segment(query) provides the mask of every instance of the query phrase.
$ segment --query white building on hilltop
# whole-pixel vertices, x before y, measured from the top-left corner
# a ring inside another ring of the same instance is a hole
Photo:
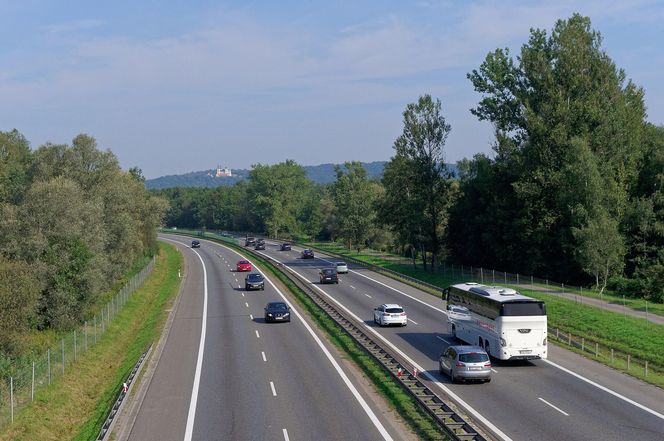
[[[232,172],[231,169],[227,168],[223,168],[220,166],[218,166],[216,170],[215,177],[230,177],[232,176]]]

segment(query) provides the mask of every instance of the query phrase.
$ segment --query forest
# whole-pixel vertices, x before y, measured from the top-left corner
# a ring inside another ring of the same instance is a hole
[[[552,30],[533,29],[516,57],[507,49],[495,49],[466,77],[480,98],[471,113],[494,128],[495,136],[492,155],[479,154],[458,162],[456,178],[445,165],[445,142],[452,128],[446,121],[441,101],[425,93],[403,111],[403,132],[393,143],[393,155],[380,179],[371,179],[358,161],[336,166],[336,181],[323,186],[307,179],[303,167],[291,159],[275,165],[254,164],[248,179],[230,187],[199,189],[172,188],[153,192],[171,201],[165,220],[168,226],[259,232],[274,237],[342,241],[347,247],[384,249],[419,259],[428,269],[445,262],[486,267],[591,286],[600,291],[609,288],[657,302],[664,301],[664,128],[648,122],[643,89],[631,81],[602,48],[601,34],[593,28],[590,19],[577,14],[557,22]]]
[[[46,144],[32,151],[27,139],[16,130],[0,133],[0,354],[4,357],[18,356],[30,349],[30,336],[43,331],[59,332],[71,329],[92,315],[104,295],[131,270],[142,257],[153,255],[157,251],[156,230],[161,223],[168,201],[150,194],[146,189],[140,169],[122,170],[115,155],[109,151],[101,151],[91,136],[80,134],[68,145]]]

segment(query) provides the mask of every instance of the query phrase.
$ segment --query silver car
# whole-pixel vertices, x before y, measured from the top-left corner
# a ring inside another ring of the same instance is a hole
[[[339,274],[343,274],[348,273],[348,267],[346,263],[344,262],[336,262],[336,267],[337,271]]]
[[[491,363],[488,355],[480,346],[458,345],[449,347],[439,356],[439,372],[449,375],[452,382],[471,380],[486,382],[491,381]]]

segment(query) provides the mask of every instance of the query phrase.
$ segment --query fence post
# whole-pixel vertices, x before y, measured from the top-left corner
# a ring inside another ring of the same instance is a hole
[[[32,373],[31,392],[31,401],[34,401],[34,395],[35,377],[35,363],[33,360],[32,367]]]
[[[506,270],[504,273],[504,283],[507,284]]]
[[[559,328],[556,328],[556,339],[559,339]]]
[[[614,352],[613,348],[610,349],[611,355],[611,363],[614,363]]]
[[[65,359],[64,342],[64,337],[61,341],[62,345],[61,344],[62,350],[62,372],[64,375],[65,369]]]
[[[568,333],[568,345],[571,346],[571,333]]]
[[[50,349],[51,348],[47,349],[47,363],[48,379],[48,383],[50,386],[51,382],[51,370],[50,353]]]
[[[10,399],[11,417],[11,421],[13,424],[14,420],[14,406],[13,387],[13,377],[10,377]]]
[[[481,281],[482,285],[484,282],[483,273],[483,269],[481,266],[480,271]]]
[[[73,331],[74,343],[74,361],[76,361],[77,357],[77,337],[76,330]]]
[[[531,275],[530,279],[531,277],[531,287],[533,284],[533,276]]]
[[[582,346],[581,348],[583,353],[585,350],[585,339],[586,338],[582,337]]]
[[[87,321],[85,321],[84,324],[84,350],[87,351],[88,342],[87,339]]]
[[[95,314],[94,319],[94,342],[96,345],[97,341],[97,318]]]
[[[517,285],[519,285],[520,281],[519,273],[516,274],[517,278]]]
[[[597,357],[599,356],[598,343],[596,343],[595,346],[595,356]]]
[[[646,359],[645,364],[645,376],[648,376],[648,362]]]
[[[629,353],[627,356],[627,369],[629,372],[630,368],[631,356]]]
[[[494,284],[495,282],[495,270],[492,269],[492,280]]]

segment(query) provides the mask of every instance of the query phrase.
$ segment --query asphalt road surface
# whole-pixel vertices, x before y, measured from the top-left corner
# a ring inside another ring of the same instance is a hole
[[[267,302],[284,300],[276,287],[266,280],[265,291],[244,291],[244,273],[235,273],[235,264],[241,257],[232,250],[204,240],[198,249],[189,249],[190,239],[176,236],[161,236],[179,245],[186,259],[186,271],[181,296],[159,361],[132,423],[128,424],[129,439],[138,441],[165,440],[383,440],[412,438],[362,385],[356,377],[345,372],[345,362],[340,361],[334,352],[300,316],[297,307],[290,323],[264,323],[263,309]]]

